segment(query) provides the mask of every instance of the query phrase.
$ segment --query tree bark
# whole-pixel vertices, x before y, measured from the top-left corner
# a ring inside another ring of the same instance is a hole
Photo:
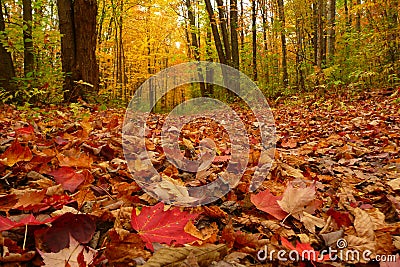
[[[358,32],[361,31],[361,11],[359,5],[361,5],[361,0],[356,0],[357,7],[356,22],[356,29]]]
[[[284,88],[288,88],[288,80],[287,59],[287,49],[286,44],[285,25],[285,21],[284,4],[283,0],[278,0],[278,6],[279,18],[281,25],[281,40],[282,60],[282,71],[283,75],[282,76],[282,80]]]
[[[192,4],[190,0],[186,0],[186,4],[188,15],[190,27],[191,39],[191,46],[193,50],[194,57],[196,61],[201,61],[200,56],[199,45],[196,32],[197,27],[195,21],[195,17],[193,11]],[[206,85],[204,82],[200,82],[199,87],[200,85],[200,92],[203,97],[206,96]],[[198,76],[200,81],[204,81],[204,77],[202,73],[202,69],[198,67]]]
[[[15,75],[12,57],[10,51],[9,53],[0,41],[0,88],[2,88],[7,91],[11,93],[15,91],[15,87],[14,84],[12,84],[11,80]],[[0,32],[4,32],[5,30],[5,24],[3,12],[2,7],[3,7],[2,0],[0,0]]]
[[[252,3],[252,59],[253,77],[254,81],[257,81],[258,79],[257,66],[257,34],[256,23],[257,15],[256,4],[256,0],[252,0],[251,5]]]
[[[243,1],[245,0],[240,0],[241,11],[240,12],[240,25],[241,31],[240,29],[241,34],[240,35],[240,45],[242,52],[244,48],[244,36],[245,38],[244,33],[244,10]]]
[[[239,70],[239,56],[238,35],[238,30],[237,32],[238,26],[238,13],[237,0],[230,0],[230,23],[231,39],[231,43],[232,51],[231,49],[232,57],[232,65],[235,69]]]
[[[225,54],[226,61],[228,65],[232,65],[232,58],[230,46],[230,42],[228,33],[227,24],[227,19],[224,5],[223,0],[216,0],[219,15],[220,25],[221,32],[224,46]]]
[[[24,74],[26,78],[28,75],[33,76],[34,66],[33,44],[32,35],[32,1],[30,0],[23,0],[23,24],[24,26],[23,31],[23,35],[24,41],[23,39],[24,47]]]
[[[76,51],[76,70],[79,75],[77,78],[82,81],[93,85],[93,87],[89,86],[83,86],[81,96],[85,98],[90,95],[98,93],[99,71],[96,56],[96,43],[97,39],[96,28],[97,4],[97,0],[74,0],[74,12]]]
[[[323,57],[323,47],[324,43],[323,28],[323,1],[325,0],[318,0],[317,7],[317,39],[316,44],[317,42],[317,49],[316,62],[319,69],[323,68],[322,67]]]
[[[329,25],[328,26],[328,41],[327,45],[328,55],[328,63],[332,66],[334,62],[335,44],[335,24],[336,4],[336,0],[329,0],[328,7],[328,21]]]
[[[261,3],[262,20],[263,30],[263,37],[264,51],[266,54],[267,56],[268,48],[267,32],[268,28],[267,11],[267,6],[265,0],[262,0]],[[265,79],[266,83],[269,83],[269,73],[268,58],[266,55],[265,62]]]
[[[75,101],[80,97],[87,99],[97,93],[98,87],[99,72],[95,54],[97,37],[96,32],[96,26],[97,4],[96,0],[75,0],[72,4],[72,0],[57,0],[58,11],[59,15],[60,33],[62,34],[61,43],[61,47],[62,67],[63,71],[66,75],[64,86],[64,101]]]
[[[226,64],[226,61],[224,52],[222,46],[221,39],[219,34],[218,29],[216,22],[214,13],[210,0],[205,0],[206,9],[209,16],[211,27],[212,32],[214,40],[215,45],[220,63],[222,64]]]

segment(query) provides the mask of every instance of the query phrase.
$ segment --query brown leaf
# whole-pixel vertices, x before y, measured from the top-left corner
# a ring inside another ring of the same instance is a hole
[[[292,184],[293,183],[289,183],[284,193],[283,192],[282,200],[277,201],[280,207],[285,211],[289,213],[294,217],[298,219],[300,218],[302,214],[307,208],[309,206],[313,205],[315,198],[315,184],[305,188],[294,188]]]
[[[368,214],[366,211],[362,210],[359,208],[355,208],[354,211],[354,215],[355,217],[354,222],[354,226],[357,233],[357,236],[364,239],[372,241],[375,239],[374,228],[374,224],[372,219]]]

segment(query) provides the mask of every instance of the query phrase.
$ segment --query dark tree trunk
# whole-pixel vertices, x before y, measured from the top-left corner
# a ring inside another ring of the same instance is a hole
[[[11,53],[7,51],[5,47],[3,46],[1,42],[0,43],[0,88],[4,88],[7,91],[12,93],[15,89],[15,86],[11,83],[11,78],[15,76],[14,68]],[[2,0],[0,0],[0,32],[4,32],[5,30],[5,24],[3,12],[2,7],[3,7]]]
[[[241,11],[240,16],[240,24],[241,28],[240,41],[241,50],[243,51],[244,47],[244,36],[245,38],[244,33],[244,11],[243,0],[240,0]]]
[[[256,0],[252,0],[251,5],[252,3],[252,59],[253,77],[254,81],[257,81],[258,79],[257,64],[257,28],[256,23],[257,15],[256,4]]]
[[[222,64],[226,64],[226,62],[225,55],[223,50],[221,41],[214,13],[210,0],[205,0],[206,9],[209,16],[211,27],[215,45],[220,63]]]
[[[356,26],[355,26],[357,31],[359,32],[361,29],[361,12],[360,7],[357,7],[357,11],[358,9],[356,16]],[[361,5],[361,0],[356,0],[356,4],[358,5]]]
[[[231,43],[232,51],[231,49],[232,55],[232,67],[239,70],[239,56],[238,35],[238,30],[237,32],[238,26],[238,13],[237,0],[230,0],[230,17]]]
[[[72,1],[68,0],[57,0],[58,13],[59,17],[59,26],[61,35],[61,48],[62,70],[65,74],[65,79],[63,88],[64,90],[64,100],[68,101],[71,100],[74,89],[74,85],[73,81],[76,80],[76,74],[72,72],[75,65],[76,50],[75,47],[75,41],[74,22]]]
[[[97,0],[75,0],[74,3],[75,40],[76,44],[76,72],[80,75],[76,78],[90,84],[94,87],[88,86],[82,86],[81,94],[80,95],[85,98],[98,92],[99,75],[99,71],[96,56],[96,43],[97,39],[96,28],[97,4]]]
[[[33,43],[32,36],[32,1],[30,0],[23,0],[23,20],[24,28],[23,32],[24,44],[24,73],[26,77],[28,74],[31,76],[33,75],[34,67]]]
[[[206,96],[213,96],[214,92],[214,88],[212,83],[214,79],[214,70],[212,67],[208,67],[207,65],[206,74],[207,80],[210,82],[206,84]],[[211,65],[213,60],[212,55],[212,51],[211,46],[212,42],[211,37],[212,39],[212,35],[210,27],[207,27],[206,38],[206,47],[207,61],[209,61]]]
[[[278,6],[279,18],[281,25],[281,39],[282,59],[282,70],[283,74],[282,79],[283,85],[286,89],[288,86],[288,79],[287,60],[287,51],[286,44],[285,25],[285,21],[284,4],[283,0],[278,0]]]
[[[398,39],[398,34],[399,24],[398,19],[399,15],[398,12],[399,0],[391,0],[389,3],[389,7],[387,11],[388,35],[387,39],[388,43],[388,56],[389,62],[393,65],[393,69],[390,74],[396,74],[400,77],[400,69],[398,64],[396,68],[396,63],[399,64],[398,62],[400,58],[400,44],[397,39]]]
[[[96,48],[96,26],[97,4],[96,0],[75,0],[73,4],[71,0],[57,0],[58,11],[59,13],[60,33],[62,34],[61,43],[62,68],[66,76],[64,86],[64,100],[68,102],[75,101],[80,97],[86,99],[96,93],[98,89],[99,72],[95,54]]]
[[[225,55],[226,61],[228,65],[232,65],[232,58],[230,46],[230,42],[228,33],[227,24],[227,19],[224,5],[223,0],[216,0],[218,8],[221,32],[224,45]]]

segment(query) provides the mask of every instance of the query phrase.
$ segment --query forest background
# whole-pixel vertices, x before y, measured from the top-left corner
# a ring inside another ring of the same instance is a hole
[[[172,0],[75,0],[1,0],[0,25],[0,95],[3,102],[32,103],[51,103],[70,102],[81,98],[92,101],[125,105],[144,81],[161,70],[173,65],[194,60],[200,60],[223,63],[238,69],[253,79],[268,98],[316,91],[321,94],[332,90],[347,94],[377,87],[394,87],[400,83],[399,0],[287,0],[214,0]],[[168,109],[189,98],[201,95],[212,95],[219,98],[231,98],[223,89],[210,86],[199,85],[176,89],[157,105],[158,110]]]

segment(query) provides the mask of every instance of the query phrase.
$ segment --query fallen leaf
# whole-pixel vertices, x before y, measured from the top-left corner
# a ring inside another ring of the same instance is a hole
[[[222,244],[217,245],[211,244],[207,244],[200,247],[196,247],[192,246],[179,248],[164,248],[160,249],[142,266],[145,267],[168,266],[188,266],[181,263],[186,260],[190,253],[192,253],[196,260],[199,266],[204,267],[211,266],[212,262],[217,261],[223,258],[227,253],[227,249],[226,245]]]
[[[176,244],[184,244],[192,242],[198,239],[184,231],[184,228],[188,221],[197,218],[199,214],[191,214],[187,212],[183,212],[176,208],[164,211],[164,203],[160,202],[157,205],[148,207],[143,207],[139,215],[137,215],[135,210],[133,210],[131,218],[131,226],[135,229],[145,242],[147,248],[153,251],[153,247],[152,242],[156,242],[165,243],[169,245],[173,243]]]
[[[77,267],[88,266],[92,262],[97,252],[89,247],[85,247],[79,244],[80,243],[71,236],[69,236],[69,246],[63,249],[56,253],[49,253],[43,252],[39,250],[39,253],[43,259],[44,266],[53,267]]]
[[[0,163],[1,163],[10,167],[11,167],[16,163],[22,161],[29,161],[33,158],[32,153],[28,146],[23,147],[16,138],[15,140],[0,157]]]
[[[301,215],[302,215],[303,211],[307,210],[307,207],[312,205],[315,198],[315,184],[308,187],[302,188],[297,188],[293,187],[292,183],[289,183],[285,191],[282,196],[282,199],[277,201],[279,205],[282,209],[290,214],[297,219],[300,219]]]
[[[84,174],[78,173],[72,168],[68,167],[61,167],[61,168],[54,170],[48,174],[53,176],[56,182],[62,185],[64,189],[70,191],[71,193],[75,192],[75,190],[80,186],[78,185],[82,184],[85,180]]]
[[[57,252],[69,246],[70,235],[72,237],[81,243],[85,243],[89,242],[92,238],[96,228],[95,223],[91,216],[83,214],[74,214],[69,212],[62,215],[52,222],[52,226],[46,230],[43,236],[43,241],[52,252]]]
[[[253,193],[251,196],[251,202],[255,205],[257,209],[261,210],[273,216],[277,219],[280,220],[284,219],[287,215],[288,213],[282,209],[278,203],[278,201],[282,199],[282,196],[274,196],[269,190],[265,190],[265,191],[259,193],[255,195]]]

